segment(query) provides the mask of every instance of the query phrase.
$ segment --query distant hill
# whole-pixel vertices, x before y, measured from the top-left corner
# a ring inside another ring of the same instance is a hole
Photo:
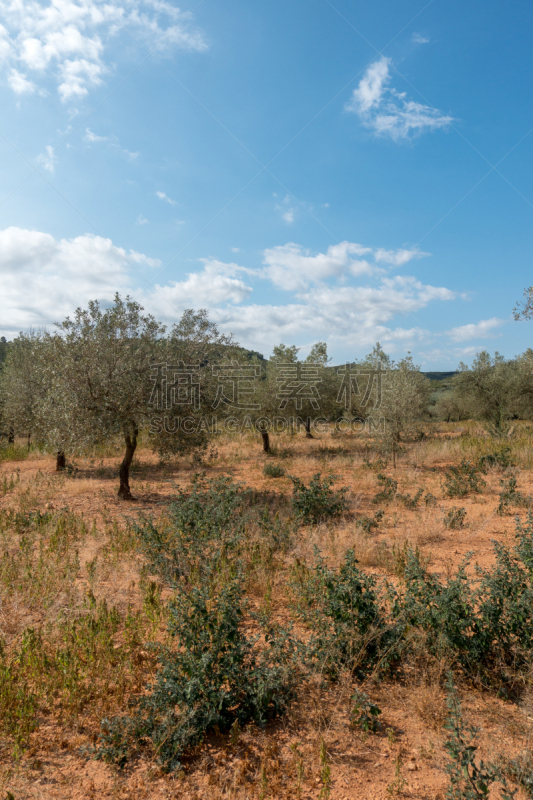
[[[441,381],[442,380],[453,378],[457,373],[458,375],[457,371],[451,371],[449,372],[422,372],[428,379]]]

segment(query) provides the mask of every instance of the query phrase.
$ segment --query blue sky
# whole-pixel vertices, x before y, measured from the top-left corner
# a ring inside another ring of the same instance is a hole
[[[0,126],[0,224],[1,332],[8,336],[61,319],[92,298],[108,303],[116,290],[137,297],[147,309],[171,325],[187,307],[209,308],[211,317],[243,344],[269,355],[275,343],[298,344],[304,355],[316,340],[325,340],[336,363],[365,355],[377,339],[396,358],[410,350],[424,369],[451,369],[483,348],[513,356],[531,344],[530,324],[512,320],[512,309],[531,280],[533,107],[531,103],[533,7],[525,2],[359,2],[311,0],[255,2],[207,0],[179,7],[164,0],[59,0],[55,3],[0,0],[1,121]]]

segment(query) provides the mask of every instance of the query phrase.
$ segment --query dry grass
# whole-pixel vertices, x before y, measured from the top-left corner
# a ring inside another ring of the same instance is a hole
[[[0,514],[51,514],[50,523],[30,531],[33,550],[29,561],[21,561],[21,538],[5,515],[0,544],[10,566],[0,579],[0,632],[9,655],[19,653],[27,628],[45,632],[44,647],[51,664],[57,663],[70,624],[81,625],[83,645],[79,647],[76,678],[69,690],[53,667],[48,678],[35,669],[27,687],[40,692],[35,718],[40,727],[29,735],[29,746],[14,763],[13,739],[4,734],[0,752],[0,789],[18,798],[43,797],[60,800],[97,797],[194,799],[317,798],[323,785],[324,757],[331,772],[331,800],[385,798],[395,775],[394,760],[400,755],[405,765],[406,795],[415,798],[444,797],[445,786],[442,724],[444,720],[443,666],[425,657],[423,645],[402,682],[384,681],[363,687],[382,710],[382,732],[364,737],[350,728],[350,699],[356,684],[347,674],[335,685],[310,682],[286,717],[262,731],[251,727],[241,732],[235,746],[225,737],[212,735],[185,764],[184,773],[164,776],[155,762],[144,758],[123,772],[83,756],[78,749],[94,744],[102,716],[124,709],[128,697],[141,691],[153,675],[154,663],[143,643],[166,638],[165,604],[170,594],[145,575],[130,522],[144,515],[162,516],[177,486],[186,489],[200,468],[208,478],[228,475],[257,491],[277,494],[279,508],[285,508],[293,487],[288,477],[270,479],[263,474],[264,463],[280,463],[287,472],[307,482],[317,472],[336,475],[337,485],[348,487],[348,512],[337,522],[301,528],[290,552],[254,569],[247,584],[252,607],[266,608],[283,624],[290,620],[288,580],[295,559],[313,565],[316,547],[331,566],[337,565],[351,547],[362,568],[393,582],[398,581],[398,557],[407,542],[418,547],[432,570],[444,574],[454,569],[468,551],[474,551],[473,561],[486,566],[492,558],[491,539],[507,541],[515,528],[513,518],[496,516],[502,471],[491,467],[483,493],[456,501],[443,494],[444,469],[464,458],[475,461],[500,445],[488,439],[478,423],[442,423],[426,440],[409,445],[396,470],[373,466],[372,441],[363,436],[322,436],[313,440],[287,435],[273,437],[274,459],[263,455],[259,438],[221,436],[201,467],[186,459],[162,466],[151,452],[140,449],[131,482],[136,501],[126,505],[115,498],[120,446],[112,441],[86,459],[75,458],[78,473],[56,475],[52,457],[32,451],[25,460],[0,462],[0,482],[16,473],[17,484],[0,497]],[[509,753],[522,749],[524,735],[531,735],[533,716],[527,693],[520,707],[474,692],[471,718],[492,725],[481,746],[489,753],[501,732]],[[437,506],[408,510],[398,499],[383,505],[383,520],[367,534],[357,520],[373,516],[379,508],[371,501],[379,490],[378,471],[396,479],[400,493],[414,495],[420,486],[437,497]],[[530,427],[521,423],[510,443],[520,490],[533,494]],[[467,513],[465,529],[447,531],[442,517],[452,506],[463,506]],[[104,600],[115,619],[112,625],[99,616],[103,633],[97,642],[88,620],[102,613]],[[58,519],[70,519],[61,545],[56,542]]]

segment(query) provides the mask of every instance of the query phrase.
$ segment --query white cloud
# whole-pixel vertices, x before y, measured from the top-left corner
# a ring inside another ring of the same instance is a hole
[[[37,158],[38,164],[53,175],[55,171],[55,166],[58,159],[53,147],[50,144],[45,147],[46,154],[40,154]]]
[[[232,247],[230,248],[231,252],[235,253],[239,253],[241,251],[240,248],[236,247]]]
[[[4,25],[0,26],[0,60],[8,65],[8,83],[17,94],[29,93],[36,84],[24,74],[29,71],[34,78],[46,79],[50,77],[55,81],[59,95],[64,102],[84,98],[92,87],[100,85],[110,68],[106,59],[106,49],[122,30],[129,29],[150,48],[158,47],[160,53],[176,48],[199,51],[208,47],[202,32],[192,25],[189,15],[165,0],[55,0],[40,2],[36,0],[0,0],[0,12]]]
[[[478,323],[473,323],[453,328],[446,332],[453,341],[458,342],[467,341],[476,338],[495,338],[498,334],[495,333],[495,329],[500,327],[505,324],[505,320],[494,317],[487,320],[483,320]]]
[[[120,145],[119,141],[115,135],[105,136],[99,135],[95,133],[88,128],[87,127],[83,139],[87,144],[94,144],[107,143],[108,146],[117,151],[119,151],[126,156],[129,160],[134,161],[139,157],[140,153],[138,152],[132,152]]]
[[[86,134],[85,132],[84,140],[91,143],[95,143],[108,141],[108,137],[98,135],[93,132],[88,128],[86,128]]]
[[[348,276],[377,275],[385,272],[378,265],[383,262],[392,266],[401,266],[413,258],[418,258],[430,255],[415,249],[386,250],[382,248],[375,249],[346,241],[329,247],[326,253],[313,254],[293,242],[265,250],[263,262],[266,265],[262,273],[277,286],[288,291],[302,292],[312,283],[333,278],[342,279]],[[373,256],[376,263],[372,264],[360,256]]]
[[[427,37],[419,33],[415,32],[412,35],[411,41],[415,44],[422,44],[429,43],[430,39]]]
[[[21,330],[52,324],[70,314],[80,305],[86,305],[89,299],[111,301],[116,291],[126,293],[131,290],[132,277],[135,273],[130,265],[151,267],[158,266],[160,262],[135,251],[127,251],[113,244],[111,240],[88,234],[69,239],[57,240],[48,233],[11,227],[0,231],[0,278],[2,286],[2,319],[5,333],[12,335]]]
[[[141,214],[139,214],[136,220],[136,225],[144,225],[149,224],[150,221]]]
[[[17,94],[33,94],[36,90],[36,86],[32,81],[27,79],[25,75],[13,67],[10,71],[8,79],[8,83],[12,90]]]
[[[290,209],[283,213],[282,216],[285,221],[289,224],[292,224],[294,220],[294,210],[295,209],[291,208]]]
[[[172,199],[164,192],[160,191],[156,191],[156,196],[162,200],[172,205],[176,205],[178,202]]]
[[[265,269],[255,269],[211,258],[201,259],[201,267],[191,271],[183,278],[146,288],[136,272],[160,266],[159,261],[144,254],[116,246],[111,240],[87,234],[71,239],[58,240],[43,232],[9,228],[0,232],[0,280],[2,287],[2,334],[10,337],[19,331],[51,324],[72,314],[76,307],[86,305],[91,298],[110,303],[116,291],[137,295],[145,309],[171,325],[186,308],[209,308],[211,318],[244,345],[268,354],[279,341],[299,343],[327,339],[332,353],[361,354],[378,339],[392,351],[404,351],[417,343],[429,344],[431,333],[419,327],[401,327],[398,320],[435,302],[450,301],[458,296],[447,288],[425,284],[411,276],[387,274],[372,261],[373,249],[347,241],[331,247],[324,253],[313,254],[294,243],[264,251]],[[291,267],[306,269],[311,278],[303,285],[294,284],[289,302],[251,302],[252,296],[264,298],[264,283],[288,286]],[[354,275],[357,271],[371,282],[364,286]],[[253,293],[252,279],[261,282],[259,291]],[[337,283],[340,276],[345,284]]]
[[[350,100],[345,106],[346,111],[356,113],[364,126],[370,129],[378,136],[388,136],[395,141],[412,138],[426,132],[446,128],[454,121],[453,117],[443,114],[437,109],[406,99],[406,94],[397,92],[394,88],[389,88],[391,59],[383,57],[369,66]]]
[[[155,285],[155,292],[150,294],[148,302],[159,309],[160,313],[169,316],[169,307],[165,300],[169,301],[172,307],[182,309],[193,306],[197,308],[227,303],[239,304],[247,300],[253,289],[234,275],[240,272],[250,271],[233,263],[224,263],[212,258],[202,259],[204,266],[201,272],[189,273],[186,279],[182,281],[172,281],[166,285]]]

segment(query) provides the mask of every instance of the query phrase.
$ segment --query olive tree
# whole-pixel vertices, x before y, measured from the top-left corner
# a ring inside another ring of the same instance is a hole
[[[117,293],[112,307],[102,310],[96,301],[90,302],[87,309],[78,308],[72,319],[68,318],[58,325],[57,336],[61,341],[51,397],[46,410],[51,420],[50,427],[64,427],[64,435],[71,447],[83,451],[95,443],[117,435],[124,441],[124,454],[119,471],[119,498],[131,500],[129,472],[142,432],[153,449],[163,455],[182,453],[205,446],[209,431],[194,427],[186,431],[178,425],[156,424],[154,418],[159,410],[169,410],[168,396],[179,400],[183,376],[186,381],[185,391],[195,401],[187,406],[187,412],[199,418],[210,396],[210,384],[202,386],[200,373],[211,376],[211,362],[220,355],[220,347],[227,346],[230,340],[220,334],[207,318],[207,312],[188,311],[167,337],[165,327],[151,315],[144,314],[142,306],[128,296],[124,301]]]
[[[394,469],[396,465],[396,459],[402,448],[402,442],[416,434],[417,430],[417,424],[423,416],[426,409],[431,389],[429,379],[421,373],[419,367],[414,365],[411,355],[409,355],[396,364],[390,361],[390,367],[383,373],[381,393],[381,402],[378,408],[372,412],[381,450],[387,455],[392,456]]]

